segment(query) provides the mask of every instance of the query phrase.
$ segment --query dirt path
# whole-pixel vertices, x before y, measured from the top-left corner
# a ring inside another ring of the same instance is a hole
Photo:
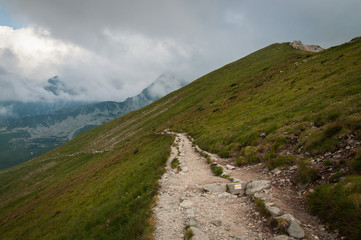
[[[191,239],[267,239],[273,236],[265,223],[266,220],[262,218],[248,197],[238,197],[225,192],[221,193],[212,193],[203,191],[203,187],[208,184],[219,183],[226,183],[231,181],[213,175],[205,159],[195,152],[190,142],[187,137],[181,134],[177,134],[176,141],[176,147],[172,146],[172,153],[167,165],[167,171],[163,176],[161,180],[161,187],[157,205],[154,209],[156,222],[157,222],[154,238],[160,240],[183,239],[185,231],[186,224],[198,226],[194,230],[195,236]],[[178,174],[176,169],[171,169],[170,162],[176,157],[179,159],[182,170]]]
[[[154,234],[154,239],[159,240],[184,239],[186,225],[195,226],[191,228],[195,235],[192,239],[235,239],[239,240],[268,239],[281,234],[270,227],[267,219],[260,214],[249,196],[237,196],[223,191],[204,191],[205,186],[210,185],[230,183],[227,179],[214,176],[205,158],[195,151],[190,140],[183,134],[177,134],[167,166],[167,171],[162,177],[160,184],[161,186],[157,204],[154,210],[154,216],[156,220],[156,226]],[[282,179],[280,173],[272,173],[264,170],[263,165],[256,165],[236,168],[232,170],[227,169],[227,165],[230,164],[229,160],[220,158],[216,155],[208,153],[213,161],[222,166],[224,172],[231,177],[247,183],[258,180],[269,180],[271,187],[260,192],[260,197],[265,197],[265,201],[279,207],[283,213],[291,214],[298,219],[308,239],[319,240],[340,239],[337,235],[329,233],[321,223],[307,212],[303,199],[287,179]],[[172,168],[171,163],[174,158],[179,159],[181,171]],[[281,238],[285,240],[294,238]]]

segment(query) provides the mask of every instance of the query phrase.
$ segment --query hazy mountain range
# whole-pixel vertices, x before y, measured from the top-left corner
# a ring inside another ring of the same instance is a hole
[[[3,116],[8,116],[0,120],[0,169],[12,166],[32,158],[48,151],[62,144],[83,132],[130,112],[145,106],[153,102],[168,93],[186,84],[185,81],[176,79],[173,75],[164,74],[139,94],[133,97],[129,97],[125,101],[121,102],[108,101],[104,102],[87,104],[80,102],[68,102],[64,101],[52,103],[31,103],[9,102],[1,103],[0,108],[9,110],[7,112],[3,111]],[[56,95],[63,91],[70,92],[60,81],[58,77],[54,77],[48,80],[48,85],[44,88]]]

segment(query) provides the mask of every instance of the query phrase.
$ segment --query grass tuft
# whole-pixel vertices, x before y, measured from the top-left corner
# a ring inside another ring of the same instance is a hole
[[[186,230],[185,234],[184,239],[187,240],[191,239],[195,234],[193,233],[192,228],[191,230],[190,228]]]
[[[296,178],[296,183],[303,184],[308,184],[312,183],[316,181],[318,177],[318,171],[313,168],[312,167],[308,159],[303,159],[298,161],[298,170]]]
[[[267,161],[265,165],[270,169],[268,170],[272,170],[276,168],[284,167],[293,165],[295,162],[295,156],[293,155],[279,155],[275,158],[273,158]]]
[[[211,171],[217,176],[221,176],[223,172],[223,168],[214,163],[210,165],[211,167]]]

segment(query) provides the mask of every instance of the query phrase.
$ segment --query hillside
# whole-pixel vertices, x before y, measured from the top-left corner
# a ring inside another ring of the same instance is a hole
[[[159,134],[165,129],[188,133],[202,149],[215,153],[241,166],[262,162],[270,169],[297,164],[298,168],[292,179],[294,185],[307,193],[311,210],[351,239],[360,239],[361,163],[360,151],[361,131],[361,42],[359,37],[350,42],[316,53],[306,52],[292,48],[288,43],[274,44],[212,72],[184,87],[143,108],[88,131],[61,146],[39,157],[9,169],[0,171],[0,236],[5,239],[149,239],[152,231],[151,210],[158,187],[158,180],[164,172],[165,163],[170,153],[170,146],[174,140],[172,136]]]
[[[177,79],[173,76],[163,74],[150,85],[137,95],[129,98],[122,102],[117,102],[111,101],[88,104],[71,108],[66,108],[46,114],[13,119],[15,118],[0,119],[0,169],[7,168],[26,161],[45,153],[66,142],[83,132],[112,120],[127,113],[141,108],[153,102],[168,93],[185,85],[184,81]],[[28,107],[30,112],[32,107],[36,109],[42,104],[35,104],[25,103],[20,105],[24,107]]]

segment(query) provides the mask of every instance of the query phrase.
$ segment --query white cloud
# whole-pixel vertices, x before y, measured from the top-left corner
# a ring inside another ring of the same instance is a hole
[[[115,33],[106,29],[102,32],[104,48],[98,48],[95,52],[77,45],[52,38],[49,32],[39,28],[31,27],[14,30],[10,27],[0,26],[0,68],[4,70],[0,75],[0,82],[3,87],[0,101],[9,100],[34,101],[45,100],[53,101],[57,99],[90,101],[121,100],[127,97],[135,95],[157,78],[161,73],[172,70],[172,63],[175,64],[179,58],[187,59],[189,57],[187,51],[180,47],[173,40],[165,40],[161,41],[145,37],[139,34],[123,33]],[[65,91],[56,96],[42,89],[47,83],[47,79],[55,75],[59,76],[60,80],[77,95],[70,95]],[[179,64],[175,68],[182,68]]]
[[[57,74],[67,87],[78,93],[75,97],[63,92],[58,98],[85,100],[120,100],[138,93],[161,75],[165,73],[171,73],[181,79],[191,80],[267,45],[276,42],[299,40],[307,44],[316,44],[326,47],[342,43],[361,34],[361,0],[310,0],[300,1],[278,0],[271,1],[267,0],[252,1],[248,0],[184,0],[180,1],[158,0],[77,0],[50,1],[46,0],[0,0],[8,12],[16,19],[21,19],[27,23],[28,27],[15,30],[4,27],[0,27],[0,85],[12,87],[8,91],[0,89],[6,95],[1,95],[0,99],[11,98],[20,98],[28,101],[43,98],[55,98],[42,88],[48,79]]]

